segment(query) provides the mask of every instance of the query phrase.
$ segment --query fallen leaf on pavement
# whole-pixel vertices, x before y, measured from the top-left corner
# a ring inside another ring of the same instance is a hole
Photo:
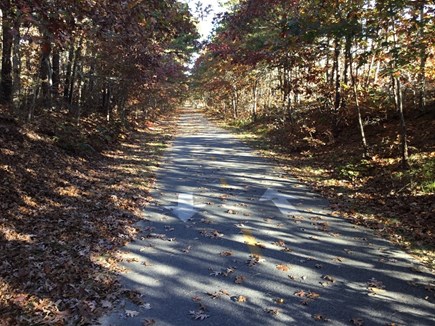
[[[207,296],[208,295],[213,299],[217,299],[224,295],[226,296],[230,296],[229,292],[225,290],[222,290],[222,289],[218,291],[211,293],[213,292],[207,292]]]
[[[320,314],[317,314],[313,315],[314,320],[319,321],[321,321],[326,322],[330,320],[324,315]]]
[[[151,326],[156,324],[156,321],[152,319],[150,320],[144,320],[143,322],[143,326]]]
[[[385,288],[384,284],[380,281],[376,280],[377,279],[373,278],[371,279],[367,282],[367,286],[370,288],[374,288],[383,289]]]
[[[284,241],[282,240],[278,240],[278,241],[271,243],[274,245],[282,247],[286,247],[286,245]]]
[[[360,318],[352,318],[351,321],[352,324],[356,326],[363,326],[364,324],[364,320]]]
[[[245,296],[241,295],[237,297],[236,301],[242,303],[246,302],[247,300],[247,298]]]
[[[306,292],[303,290],[299,290],[297,291],[293,294],[299,297],[304,297],[306,296]]]
[[[130,310],[125,310],[125,316],[128,317],[135,317],[139,315],[139,312],[138,311]]]
[[[192,319],[197,320],[201,320],[201,321],[206,319],[210,317],[210,315],[206,314],[204,310],[201,309],[197,311],[190,311],[189,314],[191,315]]]
[[[277,315],[279,313],[279,309],[275,308],[266,308],[265,311],[269,314],[273,315]]]
[[[255,254],[253,254],[248,257],[250,257],[247,262],[248,266],[251,267],[252,267],[258,264],[260,262],[265,260],[263,259],[261,259],[259,255]]]
[[[223,273],[224,276],[227,277],[232,273],[234,273],[236,269],[235,267],[228,267]]]
[[[322,278],[323,279],[329,282],[334,283],[336,281],[335,278],[329,275],[323,275]]]
[[[151,308],[151,304],[150,303],[146,303],[140,306],[141,307],[145,309],[148,310],[152,309]]]
[[[279,264],[280,265],[276,265],[276,269],[280,270],[281,271],[285,272],[289,271],[289,267],[287,265]]]
[[[246,277],[242,275],[238,275],[240,276],[236,276],[235,281],[236,284],[241,284],[245,281]]]

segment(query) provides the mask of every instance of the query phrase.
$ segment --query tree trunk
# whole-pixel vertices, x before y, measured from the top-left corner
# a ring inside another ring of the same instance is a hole
[[[361,141],[363,152],[363,158],[365,158],[369,157],[369,153],[368,148],[362,117],[360,105],[359,100],[358,90],[357,83],[357,70],[354,74],[353,67],[353,63],[352,54],[349,52],[350,73],[355,100],[356,110],[357,108],[358,126],[360,131]]]
[[[80,39],[78,46],[75,52],[71,75],[70,86],[68,97],[68,103],[71,104],[73,103],[74,89],[74,85],[76,80],[77,71],[79,63],[82,45],[82,39]]]
[[[425,27],[424,14],[425,4],[424,0],[420,5],[420,25],[419,29],[420,47],[420,61],[418,79],[418,85],[419,89],[418,98],[418,106],[420,111],[423,111],[426,104],[426,64],[428,56],[427,50],[424,41],[425,33],[424,31]]]
[[[57,97],[59,93],[60,79],[60,55],[59,51],[57,47],[53,50],[52,61],[52,91],[53,95]]]
[[[2,10],[3,15],[2,20],[2,33],[3,37],[2,46],[2,62],[1,71],[0,94],[0,103],[5,104],[10,104],[12,101],[13,86],[12,81],[12,59],[11,61],[12,51],[13,38],[12,31],[12,20],[10,16],[11,12],[11,4],[10,0],[2,0],[3,3],[0,6]]]
[[[253,99],[252,116],[253,120],[256,121],[257,119],[257,113],[258,95],[258,81],[257,78],[254,82],[253,89]]]
[[[41,88],[44,105],[50,105],[50,89],[52,73],[50,61],[51,47],[50,41],[46,39],[41,45],[41,51],[40,66],[39,77],[41,84]]]
[[[400,78],[400,71],[398,66],[399,58],[399,52],[395,50],[392,62],[392,76],[391,74],[394,98],[396,109],[399,115],[400,121],[400,131],[399,131],[401,143],[401,148],[402,164],[403,168],[409,168],[408,156],[409,158],[408,149],[408,145],[407,132],[404,114],[403,109],[403,100],[401,83]],[[397,32],[394,17],[392,19],[392,25],[393,39],[394,49],[398,49]]]
[[[340,67],[340,63],[339,65],[340,60],[341,46],[340,41],[337,37],[335,40],[334,61],[334,65],[335,71],[334,69],[335,81],[335,95],[334,108],[336,112],[340,109],[341,99],[341,82]]]
[[[14,97],[19,103],[21,92],[21,63],[20,42],[21,38],[20,33],[20,21],[16,19],[14,26],[16,32],[13,43],[13,89]]]
[[[392,77],[392,79],[394,94],[396,109],[399,115],[400,121],[400,133],[401,147],[402,165],[405,169],[409,167],[408,158],[409,158],[408,147],[407,131],[406,126],[403,108],[403,100],[401,83],[399,77]]]
[[[65,76],[64,91],[64,99],[68,102],[71,79],[72,64],[74,57],[74,42],[71,42],[71,44],[68,52],[68,56],[66,70]]]
[[[233,111],[233,118],[236,119],[238,118],[238,93],[236,88],[234,86],[233,88],[233,95],[232,99]]]

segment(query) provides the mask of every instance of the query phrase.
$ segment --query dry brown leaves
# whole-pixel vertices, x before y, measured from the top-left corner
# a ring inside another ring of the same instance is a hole
[[[0,321],[12,325],[23,324],[63,324],[66,320],[78,324],[91,324],[93,319],[111,307],[116,295],[121,295],[114,273],[118,270],[117,263],[119,259],[110,254],[131,239],[138,231],[131,225],[140,219],[143,206],[149,202],[145,180],[152,182],[152,173],[144,167],[155,163],[155,151],[145,143],[149,141],[166,141],[163,133],[136,132],[129,140],[102,154],[88,153],[82,157],[72,152],[68,153],[54,145],[55,141],[48,134],[12,127],[7,138],[0,129],[0,202],[1,207],[0,230],[0,298],[2,309]],[[81,129],[92,134],[95,125],[84,119]],[[64,128],[69,128],[68,123],[62,115],[57,121],[65,121]],[[60,124],[47,124],[51,128],[61,128]],[[134,154],[135,160],[128,160]]]

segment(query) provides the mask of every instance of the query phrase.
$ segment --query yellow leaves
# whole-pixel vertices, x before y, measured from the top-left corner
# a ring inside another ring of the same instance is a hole
[[[241,295],[240,295],[236,298],[236,302],[243,303],[247,302],[247,298],[245,296]]]
[[[237,284],[242,284],[246,279],[247,278],[243,275],[238,275],[237,277],[236,275],[235,282]]]

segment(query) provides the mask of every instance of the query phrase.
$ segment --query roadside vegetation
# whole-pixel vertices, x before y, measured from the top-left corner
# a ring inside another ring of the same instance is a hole
[[[244,139],[257,145],[267,155],[275,158],[293,175],[309,183],[330,199],[337,212],[357,223],[371,227],[415,254],[429,266],[434,267],[435,161],[435,88],[434,7],[425,1],[408,2],[394,1],[273,1],[245,0],[233,4],[228,12],[222,16],[214,34],[195,66],[192,83],[198,105],[236,131],[242,132]]]

